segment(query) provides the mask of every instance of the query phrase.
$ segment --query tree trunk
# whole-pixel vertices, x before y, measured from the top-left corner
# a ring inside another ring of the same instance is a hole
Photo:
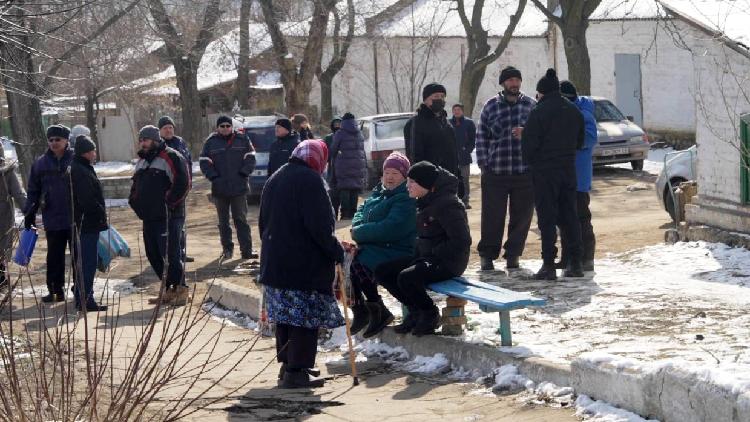
[[[459,96],[460,101],[464,106],[464,114],[468,117],[472,117],[480,86],[484,79],[486,71],[486,66],[470,66],[467,61],[467,65],[465,66],[461,76]]]
[[[178,87],[181,99],[182,117],[182,136],[189,146],[191,153],[196,154],[204,138],[207,134],[203,133],[203,109],[199,92],[197,86],[197,64],[188,61],[183,65],[175,66]]]
[[[321,93],[321,124],[326,124],[331,121],[333,117],[332,94],[332,82],[333,76],[324,74],[319,77]]]
[[[560,27],[561,29],[568,68],[569,80],[575,85],[579,95],[590,95],[591,70],[590,65],[590,59],[587,46],[586,31],[589,23],[585,20],[581,22],[570,23]]]
[[[299,82],[299,77],[295,75],[295,81],[288,86],[284,85],[285,91],[286,111],[289,116],[299,113],[308,114],[309,104],[309,89],[304,89],[303,84]]]
[[[238,76],[236,82],[236,95],[239,106],[243,110],[249,110],[249,80],[250,62],[249,57],[250,55],[249,24],[251,8],[251,0],[242,0],[240,11],[239,28],[239,45]]]

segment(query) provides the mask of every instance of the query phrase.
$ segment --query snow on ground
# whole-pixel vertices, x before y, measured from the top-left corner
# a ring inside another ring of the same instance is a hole
[[[534,260],[522,260],[522,268],[507,275],[503,272],[479,272],[477,267],[469,268],[465,276],[517,291],[528,291],[548,301],[546,307],[511,311],[514,346],[500,349],[518,356],[539,356],[557,361],[568,362],[587,352],[596,352],[630,360],[633,365],[650,363],[667,364],[691,368],[700,377],[717,380],[741,390],[750,390],[750,351],[747,347],[750,331],[750,251],[721,244],[697,242],[650,246],[626,253],[607,256],[596,261],[596,273],[580,279],[562,279],[552,282],[530,280],[542,262]],[[466,342],[499,345],[497,313],[482,313],[476,305],[470,303],[465,309],[472,329],[463,335]],[[399,310],[400,306],[386,294],[390,309]]]
[[[96,172],[98,177],[102,177],[125,176],[132,175],[135,167],[134,164],[128,162],[110,161],[105,161],[101,162],[97,162],[94,166]]]
[[[247,315],[237,311],[224,308],[213,302],[208,301],[202,305],[202,309],[206,312],[211,315],[211,318],[223,324],[228,326],[245,328],[251,330],[256,331],[258,327],[258,323],[254,319]]]
[[[576,416],[583,418],[584,421],[595,422],[659,422],[651,419],[646,420],[631,412],[617,408],[603,401],[595,401],[585,395],[581,395],[575,400]]]
[[[111,199],[107,198],[106,200],[105,198],[105,206],[108,208],[126,207],[129,206],[128,200],[127,198],[121,199]]]

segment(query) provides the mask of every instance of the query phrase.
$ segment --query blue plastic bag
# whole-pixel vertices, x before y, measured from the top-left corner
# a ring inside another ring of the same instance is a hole
[[[30,262],[38,237],[37,229],[24,229],[20,231],[18,246],[13,257],[13,262],[21,266],[27,266]]]
[[[130,249],[127,243],[118,231],[115,228],[112,227],[99,233],[99,237],[97,245],[98,258],[97,261],[97,267],[100,272],[106,272],[109,268],[110,262],[116,257],[130,257],[131,254]]]

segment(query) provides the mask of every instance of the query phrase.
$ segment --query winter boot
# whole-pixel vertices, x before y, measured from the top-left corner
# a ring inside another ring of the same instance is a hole
[[[65,297],[63,293],[50,293],[47,295],[42,297],[41,300],[44,303],[60,302],[64,302],[65,301]]]
[[[574,277],[578,278],[580,277],[584,277],[584,273],[582,264],[580,260],[572,260],[566,268],[564,272],[564,277]]]
[[[369,310],[370,318],[369,324],[363,335],[364,338],[369,338],[378,334],[395,319],[394,317],[382,301],[375,302],[366,302],[366,305]]]
[[[520,268],[519,256],[511,256],[506,258],[506,269],[516,269]]]
[[[164,303],[164,304],[169,303],[173,300],[176,292],[170,286],[166,286],[160,298],[159,296],[147,299],[149,304],[153,304]]]
[[[587,272],[593,272],[594,270],[594,260],[592,259],[590,260],[585,260],[583,263],[583,270]]]
[[[221,261],[227,261],[232,259],[233,255],[233,250],[231,249],[224,249],[220,258]]]
[[[178,286],[173,286],[171,290],[174,292],[171,299],[170,304],[176,306],[185,306],[190,299],[190,287],[183,285],[176,285]]]
[[[544,280],[553,281],[557,279],[554,263],[545,263],[540,269],[534,276],[534,280]]]
[[[561,258],[560,261],[556,262],[555,264],[555,268],[565,270],[568,266],[567,260]]]
[[[412,334],[416,336],[430,335],[434,334],[436,329],[440,326],[440,313],[437,307],[433,307],[428,310],[421,310],[419,313],[419,319],[416,325],[412,330]]]
[[[494,271],[494,264],[492,259],[488,257],[480,257],[480,263],[482,272],[483,271]]]
[[[411,332],[416,325],[419,317],[420,312],[416,309],[408,308],[408,313],[401,323],[393,327],[394,331],[399,334],[405,334]]]
[[[244,260],[258,259],[259,257],[260,256],[256,253],[251,251],[249,252],[242,252],[241,254],[241,258]]]
[[[102,312],[107,310],[109,308],[105,305],[100,305],[95,302],[96,301],[90,300],[92,301],[87,302],[85,306],[83,307],[79,306],[75,306],[79,312]]]
[[[350,332],[352,336],[356,334],[366,327],[367,327],[370,322],[371,318],[369,307],[364,304],[357,304],[351,307],[353,315],[353,320],[350,327]]]
[[[323,379],[311,377],[307,370],[301,369],[295,370],[286,370],[279,385],[280,388],[288,389],[301,388],[315,388],[322,387],[325,382]]]
[[[316,377],[320,376],[321,371],[317,368],[307,368],[302,370],[305,371],[311,376]],[[287,369],[287,365],[286,363],[282,363],[282,364],[279,371],[278,378],[279,380],[283,380],[284,374],[285,374]]]

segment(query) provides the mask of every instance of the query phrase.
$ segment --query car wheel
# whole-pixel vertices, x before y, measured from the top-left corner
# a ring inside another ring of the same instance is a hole
[[[674,195],[670,194],[670,186],[668,183],[665,187],[663,195],[664,197],[664,202],[666,211],[668,212],[673,221],[677,221],[678,217],[676,211],[674,199]],[[680,183],[684,182],[686,180],[679,178],[671,180],[672,190],[674,194],[679,187]]]
[[[642,171],[644,166],[644,160],[633,160],[635,161],[631,161],[631,166],[634,171]]]

